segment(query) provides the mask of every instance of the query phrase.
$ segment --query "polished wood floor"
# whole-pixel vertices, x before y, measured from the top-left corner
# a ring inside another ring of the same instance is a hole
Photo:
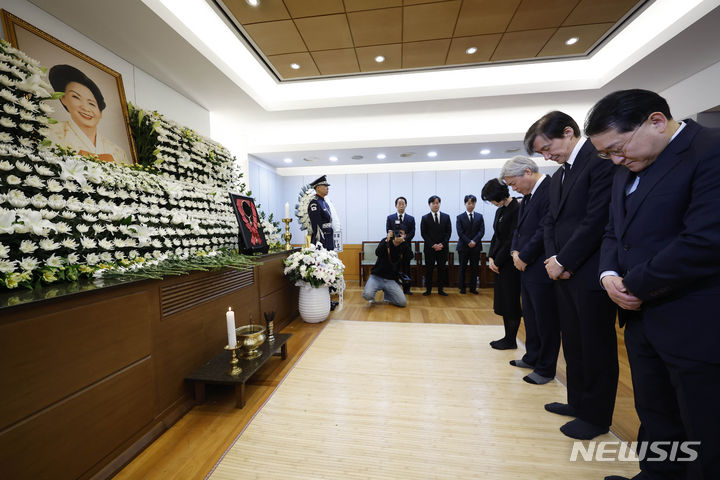
[[[246,389],[247,405],[241,410],[234,408],[234,395],[232,389],[220,386],[208,388],[207,402],[194,408],[120,472],[115,479],[186,479],[203,478],[207,475],[239,433],[245,428],[308,347],[327,324],[307,324],[296,318],[283,332],[294,334],[288,344],[288,358],[284,362],[275,356],[252,378]],[[342,312],[332,312],[331,318],[360,321],[401,322],[478,325],[501,325],[501,320],[492,311],[492,289],[481,290],[481,295],[460,295],[456,289],[448,289],[449,297],[434,295],[425,298],[416,291],[409,299],[408,307],[403,309],[381,304],[370,307],[361,297],[362,290],[357,286],[349,286],[345,296],[345,307]],[[632,401],[632,392],[626,353],[620,331],[619,344],[621,374],[612,430],[621,438],[628,441],[635,440],[639,423],[635,414]],[[563,382],[564,366],[561,360],[558,371],[558,378]],[[522,327],[519,338],[524,339]]]

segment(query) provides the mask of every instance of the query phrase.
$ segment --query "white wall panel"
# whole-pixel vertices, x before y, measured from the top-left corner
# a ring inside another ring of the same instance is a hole
[[[363,238],[359,241],[348,241],[348,243],[359,243],[363,240],[370,240],[379,239],[386,235],[385,225],[387,216],[395,211],[393,206],[394,196],[391,196],[390,189],[390,173],[373,173],[367,175],[367,204],[366,208],[367,230]],[[349,202],[352,197],[348,197]]]
[[[423,215],[427,214],[430,210],[427,201],[430,196],[437,194],[436,189],[436,172],[431,171],[427,172],[414,172],[412,177],[413,185],[413,198],[410,205],[411,214],[416,218],[416,240],[421,240],[420,235],[420,221]]]
[[[462,200],[465,194],[460,188],[461,183],[461,171],[438,171],[436,174],[436,193],[441,199],[441,205],[440,210],[450,216],[452,227],[452,234],[449,240],[454,241],[458,239],[455,224],[455,217],[462,211],[464,211],[464,206]]]

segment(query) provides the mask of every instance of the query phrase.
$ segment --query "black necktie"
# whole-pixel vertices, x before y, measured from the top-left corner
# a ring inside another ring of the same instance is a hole
[[[400,215],[399,218],[399,222],[402,223],[403,221],[402,215]]]
[[[436,224],[439,223],[437,213],[434,213],[435,222]]]
[[[528,194],[523,197],[523,201],[521,202],[521,206],[520,206],[522,210],[521,215],[522,213],[523,215],[526,210],[532,195],[530,194]]]
[[[572,165],[566,162],[562,166],[563,170],[564,170],[563,174],[562,181],[563,186],[570,172]]]
[[[470,223],[472,224],[473,220],[473,214],[472,212],[470,213],[469,214]]]

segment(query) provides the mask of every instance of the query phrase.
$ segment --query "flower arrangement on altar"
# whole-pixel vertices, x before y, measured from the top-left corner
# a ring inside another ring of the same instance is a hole
[[[284,274],[298,286],[308,284],[313,287],[320,287],[324,286],[333,287],[339,291],[343,291],[345,286],[343,274],[345,266],[339,258],[336,252],[326,250],[320,246],[310,245],[288,256],[284,261]]]
[[[43,101],[54,97],[38,63],[3,40],[0,44],[0,257],[0,290],[37,286],[62,281],[76,281],[82,277],[127,276],[153,278],[214,268],[245,268],[253,262],[247,257],[237,254],[238,225],[227,195],[228,190],[243,192],[242,174],[232,156],[224,147],[166,119],[156,112],[147,113],[130,105],[133,131],[141,163],[132,167],[100,161],[91,155],[82,156],[71,150],[53,146],[45,138],[44,129],[55,120],[48,117],[53,111]]]

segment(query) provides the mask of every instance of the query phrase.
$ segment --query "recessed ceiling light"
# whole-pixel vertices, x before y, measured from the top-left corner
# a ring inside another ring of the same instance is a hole
[[[381,63],[385,61],[385,57],[381,55],[377,55],[374,60],[378,63]]]
[[[338,161],[338,157],[334,156],[330,156],[329,159],[332,162],[336,162]]]
[[[284,163],[288,164],[293,162],[293,159],[291,158],[284,158],[283,161]]]
[[[386,157],[387,156],[383,153],[381,153],[377,155],[376,158],[380,160],[384,160]]]
[[[427,156],[430,157],[435,157],[437,156],[437,152],[433,151],[431,151],[427,153]]]
[[[465,50],[466,54],[471,55],[477,52],[477,48],[475,47],[470,47]]]
[[[360,160],[364,158],[363,155],[353,155],[351,158],[355,160]]]
[[[577,37],[572,37],[567,40],[566,40],[565,44],[568,45],[572,45],[578,42],[579,38]]]
[[[251,6],[253,7],[257,7],[259,5],[260,1],[258,0],[246,0],[246,3]]]
[[[299,64],[295,63],[291,63],[290,66],[292,69],[297,70],[301,68]]]
[[[485,155],[487,155],[491,153],[491,150],[486,148],[480,151],[480,154]]]
[[[414,152],[405,152],[400,154],[400,157],[405,158],[411,157],[416,153]]]

